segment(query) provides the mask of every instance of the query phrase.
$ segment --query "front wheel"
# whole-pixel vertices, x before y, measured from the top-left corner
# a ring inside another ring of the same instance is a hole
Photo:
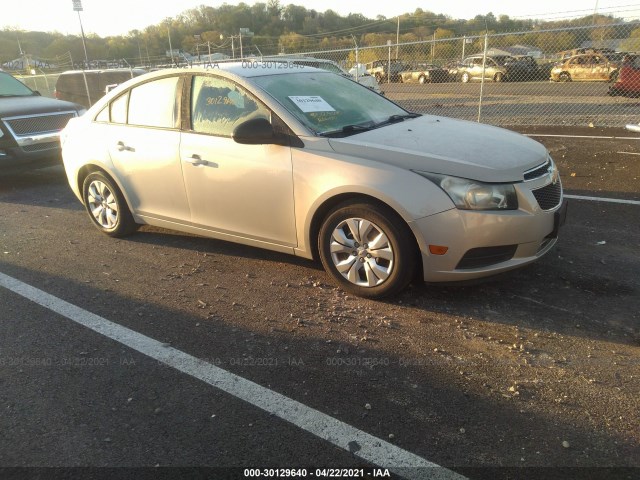
[[[470,77],[469,73],[466,72],[461,75],[461,82],[463,83],[467,83],[470,81]]]
[[[328,215],[321,227],[318,242],[320,256],[325,269],[343,289],[362,297],[379,298],[397,293],[407,286],[412,279],[416,270],[416,248],[412,240],[410,231],[401,219],[390,208],[366,203],[347,203],[339,206]]]
[[[427,80],[425,75],[421,75],[419,78],[419,82],[420,84],[424,84],[427,83]]]
[[[500,72],[499,72],[495,74],[494,79],[495,82],[503,82],[504,78],[502,73]]]
[[[558,78],[560,82],[569,82],[571,81],[571,77],[569,73],[565,72],[561,72],[563,73],[560,73]]]
[[[101,172],[95,172],[88,175],[84,181],[83,186],[83,198],[86,209],[94,225],[101,231],[107,235],[114,237],[120,237],[128,235],[137,230],[138,226],[135,222],[123,196],[119,189],[111,179]]]

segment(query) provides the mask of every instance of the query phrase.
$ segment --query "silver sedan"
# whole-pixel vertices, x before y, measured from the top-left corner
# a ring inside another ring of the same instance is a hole
[[[247,62],[154,72],[129,81],[99,100],[84,116],[71,120],[62,135],[63,157],[70,187],[86,208],[92,223],[105,234],[116,237],[131,234],[143,223],[321,260],[328,273],[345,290],[373,299],[398,292],[416,277],[429,282],[469,280],[509,270],[535,261],[553,247],[564,215],[562,187],[556,166],[542,145],[518,134],[493,127],[446,118],[411,113],[357,83],[333,73],[281,62]]]

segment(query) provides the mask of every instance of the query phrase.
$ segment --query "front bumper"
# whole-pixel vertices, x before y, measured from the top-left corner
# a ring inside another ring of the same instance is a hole
[[[528,204],[520,200],[521,209],[511,211],[472,211],[453,209],[415,221],[412,226],[417,233],[423,264],[424,282],[450,282],[465,281],[493,275],[520,267],[532,263],[551,250],[557,241],[559,228],[566,221],[567,203],[561,200],[557,206],[549,210],[542,210],[535,202],[535,207],[528,211],[526,207],[534,205],[535,199]],[[429,245],[446,246],[448,251],[443,255],[431,254]]]
[[[23,148],[15,146],[4,147],[0,145],[0,171],[5,171],[9,168],[18,168],[34,166],[47,166],[57,164],[61,164],[61,150],[59,140],[44,144],[39,144],[31,148]]]

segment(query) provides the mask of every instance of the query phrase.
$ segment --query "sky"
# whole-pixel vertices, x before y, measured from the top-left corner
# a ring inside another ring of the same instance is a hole
[[[514,18],[526,18],[548,20],[579,17],[593,14],[596,7],[599,13],[612,14],[628,19],[640,19],[640,2],[633,4],[633,0],[539,0],[531,3],[518,0],[462,0],[435,2],[404,0],[377,3],[370,0],[279,0],[282,5],[295,4],[322,12],[330,8],[343,16],[353,13],[360,13],[373,20],[378,14],[389,18],[414,11],[418,8],[448,15],[454,18],[468,19],[491,12],[497,17],[504,14]],[[156,24],[168,17],[174,17],[186,10],[202,5],[218,7],[224,3],[236,4],[240,1],[182,0],[175,2],[159,0],[82,0],[83,10],[80,15],[85,34],[95,33],[100,36],[123,35],[134,29],[142,30],[147,26]],[[4,0],[0,12],[0,29],[8,27],[20,30],[57,31],[66,34],[79,34],[80,26],[78,15],[73,9],[73,0],[30,0],[26,1]],[[250,6],[256,1],[244,0]]]

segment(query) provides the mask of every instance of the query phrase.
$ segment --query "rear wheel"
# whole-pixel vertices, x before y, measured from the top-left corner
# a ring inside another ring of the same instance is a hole
[[[497,72],[494,77],[494,81],[497,82],[502,82],[504,81],[504,77],[502,73],[501,72]]]
[[[420,84],[424,84],[427,83],[427,80],[425,75],[421,75],[419,78],[419,82]]]
[[[468,83],[470,80],[470,76],[468,72],[464,72],[461,76],[461,82],[464,83]]]
[[[378,72],[375,73],[375,78],[378,83],[381,83],[382,79],[382,77],[380,73]]]
[[[107,235],[114,237],[120,237],[128,235],[137,230],[138,226],[135,222],[123,196],[119,189],[111,179],[101,172],[95,172],[88,175],[84,181],[83,186],[83,198],[86,209],[93,223],[99,230]]]
[[[411,232],[403,221],[391,209],[368,203],[350,202],[339,205],[327,217],[321,227],[318,240],[320,257],[326,270],[344,290],[366,298],[378,298],[398,293],[412,280],[416,267],[416,251]]]

